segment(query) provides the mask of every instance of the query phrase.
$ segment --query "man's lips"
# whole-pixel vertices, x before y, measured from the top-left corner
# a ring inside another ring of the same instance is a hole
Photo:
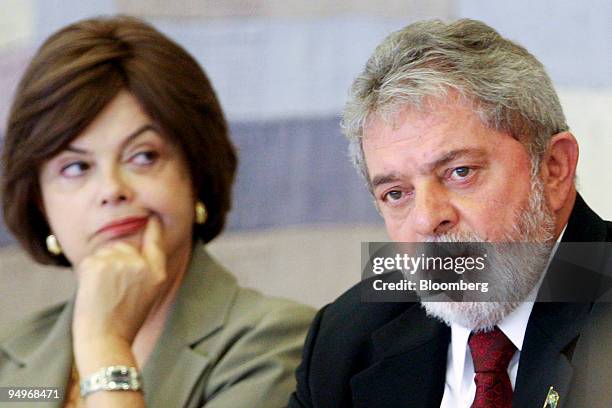
[[[123,219],[117,220],[105,225],[96,232],[96,234],[106,233],[112,235],[113,237],[131,234],[136,232],[146,226],[149,217],[129,217]]]

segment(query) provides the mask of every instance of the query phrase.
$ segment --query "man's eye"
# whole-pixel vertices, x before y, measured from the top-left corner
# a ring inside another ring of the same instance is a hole
[[[403,195],[402,191],[397,190],[394,190],[387,192],[384,197],[385,200],[388,201],[397,201],[401,199]]]
[[[66,177],[77,177],[82,175],[85,171],[89,169],[90,166],[85,162],[81,161],[76,161],[78,162],[73,162],[61,168],[61,174]]]
[[[137,153],[131,157],[131,162],[132,162],[138,165],[148,165],[154,163],[158,156],[159,156],[157,152],[153,151],[144,151]]]
[[[467,178],[465,177],[469,176],[472,170],[471,168],[464,166],[460,167],[458,167],[452,170],[451,177],[451,178],[460,179]]]

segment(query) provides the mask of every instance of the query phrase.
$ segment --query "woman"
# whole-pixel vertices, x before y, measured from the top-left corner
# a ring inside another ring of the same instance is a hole
[[[5,222],[25,249],[39,262],[72,267],[79,285],[73,300],[8,329],[1,329],[0,386],[59,387],[66,395],[54,400],[51,406],[258,407],[284,406],[294,386],[293,374],[313,311],[292,302],[269,298],[237,286],[235,279],[206,254],[203,245],[221,233],[230,204],[230,193],[237,162],[221,108],[205,73],[185,50],[142,21],[126,17],[84,20],[66,27],[50,37],[37,52],[19,85],[9,119],[3,151],[2,196]]]

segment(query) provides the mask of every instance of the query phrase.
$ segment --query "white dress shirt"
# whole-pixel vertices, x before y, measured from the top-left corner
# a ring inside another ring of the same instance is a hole
[[[451,327],[451,341],[448,349],[447,366],[444,392],[440,408],[469,408],[474,401],[476,390],[474,366],[470,350],[468,345],[468,341],[471,330],[460,325],[453,323]],[[528,322],[536,297],[544,276],[540,280],[523,303],[496,325],[515,346],[517,350],[510,361],[508,367],[508,373],[513,390],[515,386],[522,347]],[[547,270],[557,248],[556,244],[544,270]],[[558,245],[565,231],[565,226],[557,240]]]

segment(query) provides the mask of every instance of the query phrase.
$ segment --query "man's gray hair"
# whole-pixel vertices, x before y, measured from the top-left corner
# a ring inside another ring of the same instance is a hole
[[[388,120],[391,115],[405,107],[422,110],[432,98],[444,99],[451,93],[458,94],[462,101],[470,105],[486,126],[496,130],[507,132],[525,145],[532,159],[534,173],[539,167],[539,162],[546,149],[551,136],[568,129],[558,97],[542,64],[523,47],[505,38],[484,23],[467,18],[446,24],[439,20],[417,22],[391,34],[376,48],[362,72],[353,82],[343,115],[342,128],[350,142],[349,153],[353,162],[369,184],[361,142],[364,128],[373,117]]]

